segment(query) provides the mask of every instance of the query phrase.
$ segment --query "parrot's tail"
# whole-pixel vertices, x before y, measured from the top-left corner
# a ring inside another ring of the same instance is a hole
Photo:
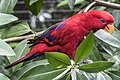
[[[35,58],[40,56],[42,54],[38,53],[35,53],[37,54],[26,55],[17,60],[6,66],[5,65],[5,69],[11,68],[12,67],[22,62],[27,61],[28,61]]]

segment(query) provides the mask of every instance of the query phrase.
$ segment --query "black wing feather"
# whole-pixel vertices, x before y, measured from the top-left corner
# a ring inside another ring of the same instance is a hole
[[[39,43],[41,43],[39,42],[45,38],[48,38],[50,40],[52,39],[49,37],[51,33],[51,31],[55,29],[58,25],[59,24],[56,24],[52,26],[47,29],[39,36],[34,38],[35,39],[30,39],[28,43],[29,44],[33,44],[29,47],[31,47]]]

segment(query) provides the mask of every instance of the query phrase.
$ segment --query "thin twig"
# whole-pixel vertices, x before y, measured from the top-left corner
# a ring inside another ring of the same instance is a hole
[[[103,6],[116,9],[120,9],[120,5],[115,3],[106,2],[102,0],[95,0],[90,4],[86,7],[86,8],[81,10],[80,12],[79,10],[79,13],[86,12],[92,7],[95,5]],[[44,31],[40,32],[35,33],[37,34],[32,34],[24,36],[16,37],[4,39],[3,41],[7,42],[18,41],[22,40],[36,36],[38,36],[42,34],[43,32]]]
[[[23,36],[10,38],[5,39],[2,41],[8,42],[19,41],[29,38],[41,35],[43,32],[44,31],[40,32],[35,33],[37,34],[32,34]]]
[[[90,8],[96,4],[95,0],[94,2],[93,2],[86,7],[83,12],[87,12]]]
[[[119,4],[108,2],[101,0],[95,0],[96,4],[100,6],[103,6],[111,8],[118,9],[120,10],[120,4]]]
[[[95,0],[94,2],[91,3],[86,7],[78,12],[78,14],[85,12],[87,12],[90,8],[96,4]]]

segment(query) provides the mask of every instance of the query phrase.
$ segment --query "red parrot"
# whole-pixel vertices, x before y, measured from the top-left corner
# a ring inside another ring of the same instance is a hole
[[[92,11],[77,14],[63,21],[58,24],[54,25],[49,28],[41,35],[37,38],[32,41],[32,46],[34,46],[27,54],[14,62],[10,64],[5,67],[6,69],[18,64],[22,62],[30,60],[44,54],[46,52],[61,52],[67,54],[70,58],[74,59],[75,53],[77,48],[86,35],[91,31],[95,32],[96,31],[100,29],[104,29],[109,32],[112,33],[114,31],[114,27],[113,22],[114,24],[114,19],[112,15],[109,13],[105,11],[99,10],[90,10]]]

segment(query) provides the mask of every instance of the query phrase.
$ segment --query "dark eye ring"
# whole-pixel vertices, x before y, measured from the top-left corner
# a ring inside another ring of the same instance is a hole
[[[99,18],[101,22],[105,24],[106,23],[104,19],[100,18]]]

